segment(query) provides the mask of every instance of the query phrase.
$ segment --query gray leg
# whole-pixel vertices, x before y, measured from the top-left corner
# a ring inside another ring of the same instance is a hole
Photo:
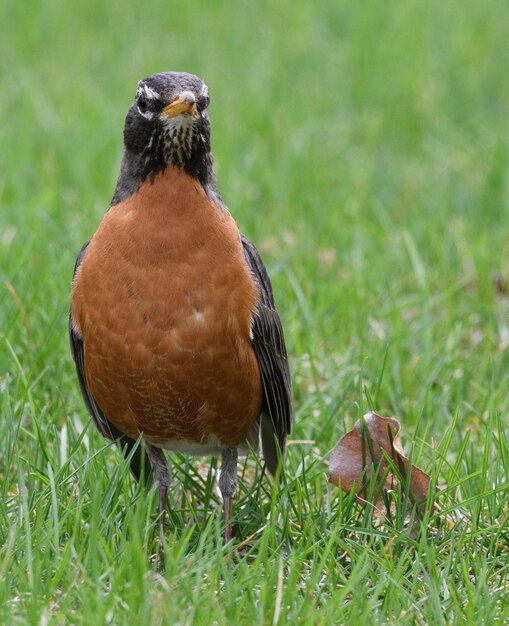
[[[237,485],[237,465],[238,453],[237,449],[227,448],[222,450],[222,460],[221,471],[219,481],[219,487],[223,498],[224,506],[225,530],[225,543],[229,542],[231,538],[231,516],[232,498],[234,497]]]
[[[168,488],[171,482],[171,473],[164,453],[161,449],[150,444],[145,443],[147,454],[153,467],[154,475],[154,481],[158,484],[159,492],[159,521],[160,551],[159,555],[160,563],[160,568],[164,567],[163,539],[164,533],[164,526],[167,501]]]

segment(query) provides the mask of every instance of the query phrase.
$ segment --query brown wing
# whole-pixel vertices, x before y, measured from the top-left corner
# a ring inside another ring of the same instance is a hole
[[[292,419],[291,380],[287,354],[281,322],[275,306],[271,285],[266,269],[255,246],[242,235],[242,241],[245,260],[260,289],[260,299],[254,316],[252,345],[259,364],[262,382],[263,396],[261,424],[262,447],[265,461],[270,472],[275,475],[278,462],[277,443],[282,454],[284,453],[287,435],[291,432]]]

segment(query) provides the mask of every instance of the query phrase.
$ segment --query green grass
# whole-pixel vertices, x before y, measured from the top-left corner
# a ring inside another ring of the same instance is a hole
[[[509,438],[509,300],[504,281],[509,281],[508,3],[467,0],[461,3],[327,0],[320,2],[126,2],[5,1],[0,11],[0,120],[0,623],[11,624],[495,624],[509,620]],[[111,198],[119,161],[123,120],[139,78],[166,69],[187,70],[201,75],[210,86],[213,141],[220,190],[243,231],[258,245],[270,271],[291,357],[296,412],[293,439],[314,441],[289,446],[283,482],[275,489],[250,458],[235,506],[236,541],[223,547],[221,510],[209,461],[175,460],[176,480],[170,496],[173,510],[166,537],[166,572],[159,574],[154,565],[157,494],[136,488],[119,453],[92,430],[80,397],[65,335],[70,283],[76,252],[96,226]],[[438,508],[427,513],[412,533],[405,525],[406,503],[397,497],[395,514],[383,521],[327,483],[327,458],[334,444],[369,407],[401,420],[403,441],[414,462],[430,474]],[[239,553],[234,546],[253,535]]]

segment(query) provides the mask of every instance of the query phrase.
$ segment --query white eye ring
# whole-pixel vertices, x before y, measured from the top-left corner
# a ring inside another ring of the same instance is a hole
[[[154,114],[153,112],[148,110],[144,111],[141,110],[139,106],[138,105],[137,109],[140,115],[147,119],[147,120],[151,120],[154,116]]]
[[[137,108],[139,113],[144,117],[149,120],[150,120],[154,117],[154,113],[148,109],[148,103],[160,99],[160,95],[155,90],[148,86],[143,84],[139,81],[137,93],[137,98],[142,97],[145,104],[144,111],[138,104]]]

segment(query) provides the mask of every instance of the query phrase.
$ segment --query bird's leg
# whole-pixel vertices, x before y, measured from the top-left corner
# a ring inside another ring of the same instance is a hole
[[[164,555],[163,548],[164,526],[167,503],[168,488],[171,482],[171,473],[164,452],[159,448],[149,444],[145,443],[146,450],[154,471],[154,481],[158,484],[159,494],[159,539],[160,543],[159,552],[159,560],[160,568],[164,569]]]
[[[224,448],[221,453],[222,457],[222,462],[219,483],[219,487],[223,498],[224,506],[225,532],[225,543],[229,542],[231,538],[231,520],[232,500],[235,494],[237,483],[237,465],[238,453],[237,449],[229,448]]]

